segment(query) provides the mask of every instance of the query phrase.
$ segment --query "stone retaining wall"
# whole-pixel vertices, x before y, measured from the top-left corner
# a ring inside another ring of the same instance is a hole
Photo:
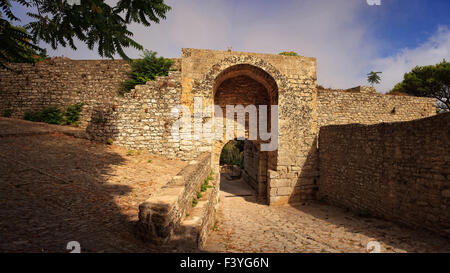
[[[192,207],[192,202],[201,185],[211,172],[211,155],[208,153],[203,153],[195,160],[190,162],[181,172],[147,200],[139,206],[139,214],[138,233],[140,237],[147,241],[160,245],[168,243],[174,233],[179,227],[181,222],[184,218],[188,209]]]
[[[145,150],[168,158],[189,159],[195,158],[198,154],[194,154],[187,150],[180,149],[180,140],[175,138],[171,131],[173,123],[177,120],[171,114],[171,109],[180,103],[181,87],[180,82],[181,72],[175,71],[171,71],[167,77],[157,77],[155,81],[151,81],[144,85],[138,85],[135,89],[121,97],[117,96],[107,102],[99,102],[93,107],[92,114],[86,129],[91,138],[100,141],[105,142],[109,139],[113,140],[115,144],[131,149],[140,150]]]
[[[319,138],[319,165],[320,173],[318,198],[343,207],[400,222],[411,226],[430,229],[445,235],[450,236],[450,112],[425,119],[405,122],[372,125],[368,126],[356,125],[327,126],[321,128]]]
[[[428,117],[436,114],[436,100],[431,98],[426,98],[407,96],[388,95],[376,93],[374,89],[362,86],[344,91],[318,90],[317,102],[318,120],[318,126],[358,123],[363,124],[374,124],[384,122],[406,121]]]
[[[6,110],[12,110],[12,117],[19,118],[23,118],[24,113],[28,111],[38,111],[48,106],[53,105],[63,108],[73,104],[81,103],[85,103],[83,111],[80,119],[82,127],[86,127],[89,121],[92,108],[97,104],[109,102],[112,98],[116,97],[119,88],[120,82],[126,79],[130,68],[127,62],[120,60],[72,60],[65,58],[55,58],[35,65],[27,64],[9,64],[14,71],[0,70],[0,115]]]

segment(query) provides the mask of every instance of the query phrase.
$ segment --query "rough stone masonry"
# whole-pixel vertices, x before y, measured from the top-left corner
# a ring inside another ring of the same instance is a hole
[[[433,99],[377,94],[373,88],[361,87],[339,91],[317,90],[316,59],[302,56],[283,56],[270,54],[192,49],[183,49],[181,59],[177,59],[174,67],[167,77],[159,77],[154,81],[138,87],[123,97],[118,97],[117,92],[120,81],[124,80],[129,69],[128,64],[122,61],[78,61],[59,58],[35,65],[13,64],[16,72],[1,70],[0,75],[0,113],[11,109],[13,117],[21,118],[26,111],[38,110],[50,105],[56,105],[63,108],[75,103],[85,102],[80,126],[85,128],[92,139],[104,141],[110,137],[115,144],[134,149],[145,149],[168,158],[192,160],[204,152],[212,153],[212,167],[217,170],[219,155],[225,142],[211,139],[193,140],[179,140],[171,134],[171,126],[175,121],[170,112],[171,108],[180,103],[193,108],[193,97],[202,97],[205,105],[266,103],[279,106],[279,137],[278,150],[251,157],[262,161],[258,164],[254,162],[249,173],[258,180],[256,187],[271,206],[314,198],[320,173],[317,140],[320,127],[325,125],[354,123],[371,124],[382,122],[406,121],[435,115],[435,103]]]

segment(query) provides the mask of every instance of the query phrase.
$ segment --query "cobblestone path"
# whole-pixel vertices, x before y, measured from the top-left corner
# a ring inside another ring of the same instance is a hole
[[[301,205],[277,207],[270,207],[256,202],[256,197],[249,194],[251,191],[243,181],[231,181],[221,178],[221,199],[216,230],[210,233],[205,250],[212,252],[366,252],[368,241],[376,241],[380,243],[382,252],[450,252],[450,240],[435,235],[425,231],[414,231],[396,224],[373,218],[361,218],[352,213],[317,202],[312,202]]]

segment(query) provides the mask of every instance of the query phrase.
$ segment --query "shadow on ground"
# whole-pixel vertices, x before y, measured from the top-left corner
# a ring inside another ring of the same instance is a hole
[[[450,240],[433,233],[426,230],[413,229],[407,226],[377,218],[369,217],[363,217],[355,213],[342,208],[338,208],[318,201],[314,201],[303,204],[295,204],[291,206],[302,213],[307,214],[320,221],[323,221],[335,227],[332,231],[331,235],[333,240],[337,241],[350,235],[355,236],[355,240],[359,236],[367,238],[371,241],[376,241],[385,246],[383,251],[390,252],[395,249],[400,249],[409,252],[421,253],[424,252],[450,252]]]
[[[237,178],[233,178],[227,173],[221,173],[220,178],[220,189],[224,198],[234,198],[238,197],[243,198],[248,202],[260,203],[264,203],[266,201],[257,199],[257,194],[256,190],[251,187],[242,177]]]
[[[113,174],[112,169],[124,164],[125,159],[104,145],[60,134],[27,129],[26,134],[20,135],[20,127],[8,136],[0,137],[0,222],[0,252],[70,252],[66,248],[69,241],[76,241],[80,243],[82,252],[142,252],[155,251],[134,237],[134,223],[127,215],[123,214],[114,199],[127,194],[132,190],[129,186],[108,183],[107,179]]]
[[[326,222],[335,227],[334,231],[331,233],[336,241],[341,240],[345,240],[344,236],[351,234],[355,236],[361,235],[390,247],[387,251],[394,249],[402,249],[408,252],[450,252],[450,239],[426,230],[414,229],[405,225],[357,213],[346,208],[341,208],[333,206],[322,201],[304,201],[306,202],[292,204],[291,206],[301,212],[322,221]],[[318,166],[316,140],[311,147],[305,164],[302,170],[310,171],[310,166]],[[318,189],[316,184],[311,194],[315,195]],[[306,173],[301,173],[300,177],[307,175]]]

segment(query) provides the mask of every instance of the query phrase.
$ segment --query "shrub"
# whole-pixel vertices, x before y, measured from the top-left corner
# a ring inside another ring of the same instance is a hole
[[[131,62],[131,71],[129,74],[129,79],[128,79],[121,83],[121,86],[119,90],[119,94],[122,95],[131,91],[137,85],[144,84],[148,81],[155,80],[155,77],[160,76],[167,76],[171,66],[173,64],[173,60],[167,59],[163,57],[156,57],[157,52],[145,50],[143,53],[142,59],[138,59]]]
[[[72,125],[74,125],[78,122],[82,108],[84,105],[84,103],[77,103],[79,104],[70,105],[67,109],[64,115],[65,124]]]
[[[365,218],[371,218],[372,216],[372,214],[366,209],[361,209],[357,211],[356,214],[358,217]]]
[[[12,113],[12,110],[10,109],[6,109],[5,111],[4,109],[3,116],[4,117],[11,117]]]
[[[279,55],[288,56],[299,56],[296,52],[292,51],[285,51],[280,53],[279,54]]]
[[[221,153],[220,158],[220,164],[223,164],[236,165],[242,168],[243,166],[243,162],[244,158],[243,153],[244,145],[244,141],[238,141],[235,140],[228,142],[224,147]]]
[[[35,122],[43,122],[51,124],[61,124],[64,122],[64,118],[62,113],[58,107],[54,106],[49,106],[40,111],[30,112],[25,112],[24,117],[25,120],[27,120]]]
[[[80,115],[84,103],[77,103],[79,104],[70,105],[64,113],[56,106],[49,106],[39,111],[24,112],[24,119],[35,122],[43,122],[51,124],[55,124],[59,125],[63,124],[70,125],[77,125]]]

